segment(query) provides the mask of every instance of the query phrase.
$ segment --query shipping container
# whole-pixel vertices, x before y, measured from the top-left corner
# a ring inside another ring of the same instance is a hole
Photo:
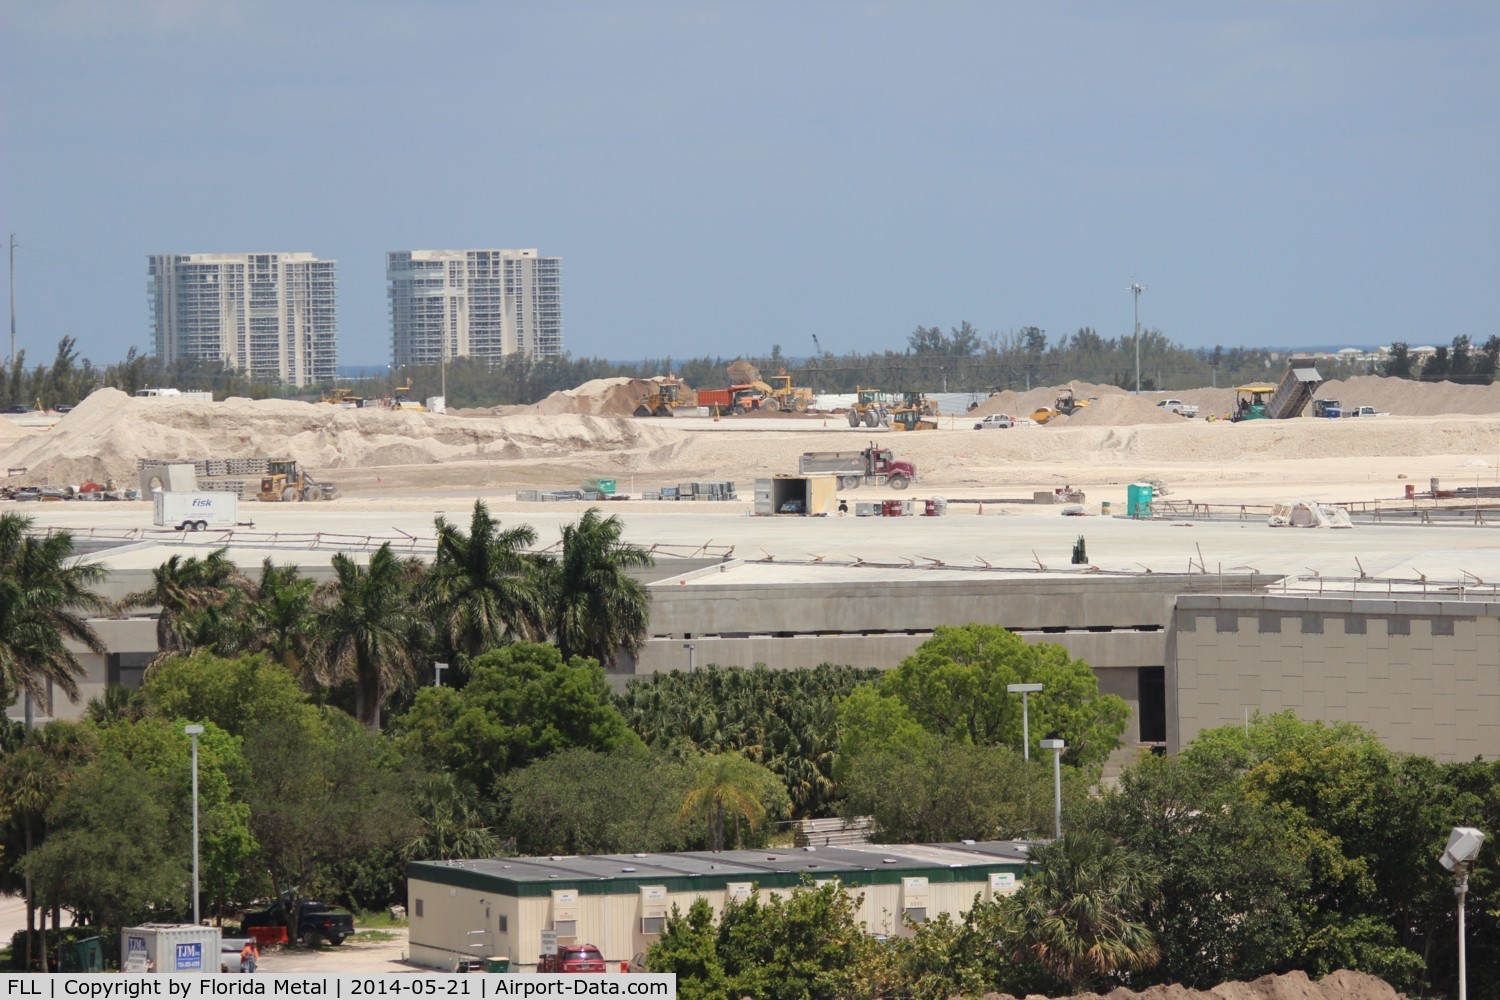
[[[121,961],[123,972],[182,973],[218,973],[220,967],[221,933],[218,927],[205,927],[189,924],[150,923],[121,929]]]

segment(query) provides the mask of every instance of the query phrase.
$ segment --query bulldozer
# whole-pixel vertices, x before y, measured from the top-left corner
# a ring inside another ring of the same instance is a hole
[[[421,401],[411,398],[412,386],[409,377],[404,384],[394,388],[391,409],[396,410],[425,411],[426,407]]]
[[[811,406],[813,401],[813,393],[810,388],[792,386],[792,377],[783,370],[780,374],[769,376],[770,384],[760,383],[767,395],[761,407],[768,411],[789,410],[804,414]]]
[[[267,472],[261,479],[261,487],[256,499],[267,502],[327,501],[335,498],[336,488],[333,484],[318,482],[300,468],[296,460],[273,460],[268,463]]]
[[[846,415],[850,427],[858,427],[862,421],[866,427],[873,428],[888,422],[890,412],[885,403],[881,391],[874,389],[869,389],[857,386],[855,401]]]
[[[1045,424],[1057,416],[1062,415],[1069,416],[1089,405],[1090,399],[1077,399],[1073,388],[1069,386],[1060,390],[1053,407],[1042,406],[1037,408],[1031,415],[1031,419],[1039,424]]]
[[[319,402],[345,408],[356,408],[363,407],[365,403],[364,397],[355,396],[353,388],[333,388],[321,395]]]
[[[938,430],[938,423],[934,415],[924,413],[920,408],[900,406],[892,411],[889,416],[891,431],[898,431]]]
[[[692,392],[680,379],[669,375],[666,380],[656,383],[651,392],[641,398],[641,402],[632,413],[637,417],[674,417],[674,407],[697,405]]]

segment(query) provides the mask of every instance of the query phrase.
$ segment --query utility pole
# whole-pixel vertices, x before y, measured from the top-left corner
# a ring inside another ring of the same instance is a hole
[[[14,369],[17,346],[16,335],[15,290],[14,268],[16,241],[15,235],[12,231],[9,242],[9,294],[10,316],[10,359],[9,368]]]
[[[1141,392],[1140,353],[1139,297],[1145,287],[1138,283],[1132,283],[1130,288],[1134,296],[1134,307],[1135,319],[1134,326],[1135,356],[1135,391],[1137,395]]]

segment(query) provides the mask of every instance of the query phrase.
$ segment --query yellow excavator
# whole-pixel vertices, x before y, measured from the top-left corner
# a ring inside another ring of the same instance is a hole
[[[669,375],[666,379],[656,383],[650,392],[641,398],[640,402],[633,412],[635,417],[673,417],[675,407],[692,407],[697,405],[696,397],[692,390],[678,378]]]
[[[792,377],[783,370],[780,374],[769,376],[769,384],[762,382],[755,383],[763,388],[767,396],[761,408],[768,410],[789,410],[804,414],[811,406],[814,399],[812,389],[805,387],[793,387]]]

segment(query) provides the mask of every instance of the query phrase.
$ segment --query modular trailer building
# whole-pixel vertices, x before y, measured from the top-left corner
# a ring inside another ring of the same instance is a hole
[[[752,893],[787,896],[799,885],[836,881],[861,896],[860,917],[870,934],[906,935],[905,918],[919,922],[946,913],[957,919],[976,900],[1014,893],[1027,863],[1026,843],[1002,841],[930,845],[876,845],[659,854],[565,856],[412,862],[408,866],[408,907],[411,961],[428,967],[454,969],[460,960],[509,957],[512,971],[534,971],[542,948],[542,931],[552,931],[560,944],[595,944],[613,968],[637,959],[658,939],[674,906],[685,913],[695,900],[705,898],[718,914],[729,901],[748,899]]]

